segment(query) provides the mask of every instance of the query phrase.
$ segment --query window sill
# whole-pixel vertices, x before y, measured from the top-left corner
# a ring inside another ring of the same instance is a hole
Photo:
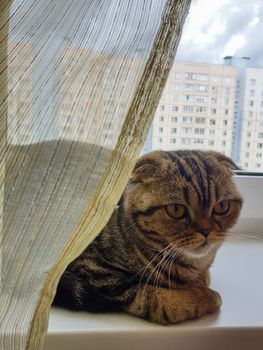
[[[219,251],[214,265],[211,270],[212,278],[211,287],[221,293],[223,304],[221,310],[216,314],[210,315],[198,320],[186,322],[176,325],[166,327],[155,325],[137,318],[124,314],[105,314],[97,315],[86,313],[75,313],[60,309],[52,308],[47,336],[44,350],[85,350],[89,349],[104,350],[130,350],[134,349],[153,350],[161,349],[166,350],[174,349],[187,350],[193,349],[198,350],[246,349],[261,350],[263,342],[263,304],[262,300],[263,290],[262,268],[263,246],[263,236],[262,238],[245,240],[244,238],[226,242]]]

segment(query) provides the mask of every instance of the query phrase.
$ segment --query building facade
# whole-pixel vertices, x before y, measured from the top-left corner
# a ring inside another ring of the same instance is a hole
[[[169,150],[178,149],[207,149],[220,151],[227,155],[231,156],[232,146],[232,139],[234,118],[236,81],[236,67],[232,66],[175,61],[168,78],[167,83],[154,118],[152,134],[152,149],[159,149]]]

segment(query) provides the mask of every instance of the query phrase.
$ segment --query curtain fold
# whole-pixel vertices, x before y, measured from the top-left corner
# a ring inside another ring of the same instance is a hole
[[[144,0],[140,1],[118,0],[73,0],[53,1],[16,0],[3,2],[0,6],[1,72],[0,80],[1,92],[1,187],[4,191],[3,206],[2,253],[2,285],[0,300],[0,348],[5,350],[18,349],[41,349],[47,328],[49,310],[59,278],[70,261],[77,257],[102,229],[107,222],[125,186],[145,138],[156,108],[180,38],[182,27],[190,5],[190,0]]]

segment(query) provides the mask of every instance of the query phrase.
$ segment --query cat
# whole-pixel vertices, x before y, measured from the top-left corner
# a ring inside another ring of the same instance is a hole
[[[77,259],[70,263],[60,280],[54,301],[55,305],[74,310],[85,310],[93,312],[118,311],[123,310],[131,314],[153,322],[165,325],[196,318],[217,311],[221,305],[221,297],[218,293],[209,288],[209,268],[214,260],[216,252],[227,235],[227,230],[233,226],[237,220],[242,206],[242,198],[231,178],[237,167],[231,159],[220,153],[212,151],[198,151],[180,150],[178,151],[154,151],[139,158],[119,203],[105,228]]]

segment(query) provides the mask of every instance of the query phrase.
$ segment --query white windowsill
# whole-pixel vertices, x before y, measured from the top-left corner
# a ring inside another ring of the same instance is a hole
[[[240,237],[234,241],[230,240],[223,245],[219,251],[211,271],[212,276],[211,287],[221,294],[223,302],[220,312],[200,319],[166,327],[155,325],[140,319],[124,314],[91,314],[83,312],[72,312],[52,307],[50,318],[49,327],[44,350],[105,350],[131,350],[135,349],[152,350],[168,350],[172,349],[187,350],[227,350],[243,350],[247,349],[258,350],[263,350],[263,280],[262,276],[263,254],[263,234],[261,237],[246,239]],[[263,178],[247,182],[242,178],[237,181],[245,198],[245,205],[237,232],[246,232],[253,222],[256,222],[263,231],[263,215],[262,204]],[[254,227],[249,233],[253,234]]]

